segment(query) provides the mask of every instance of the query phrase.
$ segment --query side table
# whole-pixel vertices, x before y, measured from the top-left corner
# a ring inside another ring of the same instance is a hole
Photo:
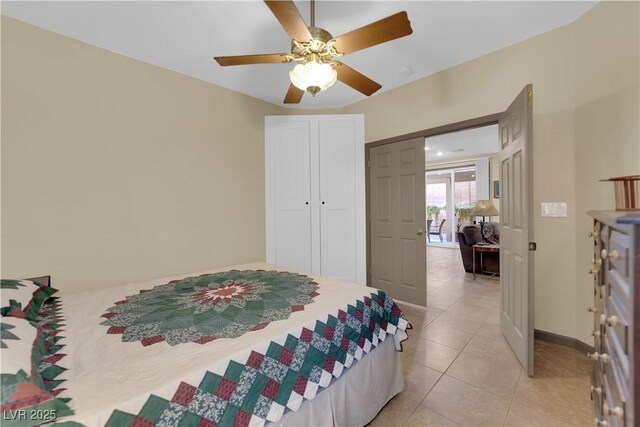
[[[473,269],[473,280],[475,280],[476,272],[476,252],[480,252],[480,268],[482,271],[483,263],[483,255],[482,257],[483,252],[500,252],[500,246],[495,244],[487,244],[483,245],[479,244],[475,244],[472,248]]]

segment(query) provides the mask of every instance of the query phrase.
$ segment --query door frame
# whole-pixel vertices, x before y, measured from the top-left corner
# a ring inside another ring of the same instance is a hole
[[[420,137],[426,138],[442,134],[482,127],[497,124],[499,119],[504,112],[501,112],[440,126],[393,137],[383,139],[365,144],[365,191],[366,197],[365,204],[366,226],[366,286],[371,287],[371,243],[370,193],[370,187],[369,183],[370,173],[370,150],[375,147],[399,142]]]

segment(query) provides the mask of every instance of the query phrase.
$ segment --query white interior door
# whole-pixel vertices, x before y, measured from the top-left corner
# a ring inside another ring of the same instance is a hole
[[[533,242],[532,163],[532,86],[528,85],[518,96],[501,117],[499,121],[499,135],[501,147],[500,156],[501,167],[500,176],[502,191],[500,202],[500,247],[500,284],[501,288],[500,321],[501,330],[528,374],[533,375],[533,327],[533,252],[529,251],[529,242]]]
[[[364,205],[364,191],[363,184],[364,166],[363,119],[357,115],[322,119],[318,124],[319,166],[320,234],[320,271],[321,275],[364,284],[366,278],[358,276],[358,272],[364,270],[363,249],[358,247],[360,242],[359,234],[365,232],[363,212],[358,212],[358,208]]]
[[[311,132],[312,123],[307,120],[292,121],[272,119],[269,125],[269,130],[266,134],[266,181],[267,261],[288,268],[304,272],[312,272],[311,205],[310,160]]]

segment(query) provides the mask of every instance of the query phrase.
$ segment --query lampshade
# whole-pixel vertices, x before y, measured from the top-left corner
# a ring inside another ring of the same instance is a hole
[[[330,87],[336,82],[337,76],[337,72],[328,64],[324,64],[314,61],[310,61],[304,64],[299,64],[295,66],[293,70],[289,72],[291,82],[298,88],[304,91],[308,91],[313,95]]]
[[[493,203],[489,200],[478,200],[470,215],[473,216],[495,216],[500,215]]]

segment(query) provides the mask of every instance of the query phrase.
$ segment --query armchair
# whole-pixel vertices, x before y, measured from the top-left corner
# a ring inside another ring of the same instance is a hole
[[[462,228],[462,231],[457,232],[458,241],[464,268],[466,272],[473,272],[473,246],[483,240],[482,239],[480,227],[476,225],[469,225]],[[483,267],[485,271],[500,273],[500,253],[485,252],[483,255]],[[486,223],[484,228],[491,227],[492,233],[488,240],[499,243],[499,233],[497,224],[493,223]],[[480,273],[480,253],[476,252],[476,273]]]

